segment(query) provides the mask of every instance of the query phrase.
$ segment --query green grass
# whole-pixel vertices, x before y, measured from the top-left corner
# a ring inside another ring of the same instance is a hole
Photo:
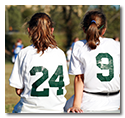
[[[10,63],[6,63],[5,66],[5,113],[12,113],[12,111],[14,107],[17,103],[19,101],[20,97],[17,96],[15,92],[15,89],[14,88],[9,86],[9,79],[13,66],[14,65]],[[67,100],[68,99],[74,94],[74,85],[73,80],[74,82],[74,76],[69,76],[70,78],[70,83],[67,87],[66,85],[67,93],[65,96]]]
[[[16,105],[19,100],[19,97],[16,95],[15,90],[13,87],[9,86],[9,79],[13,66],[14,65],[10,63],[6,63],[5,66],[5,113],[11,113],[13,109],[13,108],[15,105],[15,103]]]
[[[70,80],[70,84],[66,86],[67,94],[65,96],[67,100],[74,94],[74,76],[73,75],[69,75]]]
[[[5,113],[12,113],[13,109],[15,105],[16,104],[8,104],[10,105],[5,105]]]

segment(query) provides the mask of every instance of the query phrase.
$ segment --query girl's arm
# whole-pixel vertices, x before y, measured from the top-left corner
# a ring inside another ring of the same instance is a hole
[[[69,108],[67,112],[70,113],[71,112],[76,113],[74,112],[80,113],[84,112],[80,109],[82,100],[83,93],[83,89],[84,83],[83,84],[84,80],[84,76],[82,73],[81,75],[77,75],[75,76],[74,85],[74,98],[73,107]]]
[[[25,89],[17,89],[16,87],[15,91],[16,89],[16,93],[19,97],[20,95],[23,91]]]

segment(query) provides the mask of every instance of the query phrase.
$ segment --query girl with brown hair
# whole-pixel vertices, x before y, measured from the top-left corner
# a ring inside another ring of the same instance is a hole
[[[18,55],[11,74],[9,81],[11,86],[15,88],[16,88],[16,93],[21,97],[20,100],[14,108],[13,113],[59,113],[63,112],[63,108],[65,104],[66,100],[65,96],[66,92],[65,86],[69,84],[69,80],[66,63],[66,60],[64,52],[58,48],[55,39],[54,41],[53,30],[54,32],[53,24],[51,19],[47,14],[43,13],[36,13],[36,14],[32,16],[31,20],[28,23],[28,31],[29,35],[31,38],[32,45],[22,49]]]
[[[88,11],[85,15],[81,23],[82,25],[83,30],[86,34],[86,40],[77,41],[74,46],[72,53],[69,69],[69,74],[74,75],[75,75],[74,86],[74,94],[67,102],[64,109],[69,113],[71,112],[76,113],[74,112],[81,113],[109,113],[120,112],[118,109],[120,105],[120,74],[120,45],[117,44],[113,39],[109,38],[104,38],[103,35],[105,34],[107,23],[105,15],[102,12],[98,11]]]

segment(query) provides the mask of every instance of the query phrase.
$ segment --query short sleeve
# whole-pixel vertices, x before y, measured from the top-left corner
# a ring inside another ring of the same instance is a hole
[[[86,42],[86,40],[84,40],[76,42],[72,51],[72,53],[69,67],[69,74],[71,75],[75,75],[84,74],[84,66],[82,61],[81,63],[80,56],[81,50],[80,52],[81,47],[83,47]]]
[[[84,74],[84,71],[83,64],[72,54],[70,63],[69,68],[69,74],[71,75],[75,75]]]
[[[13,68],[11,75],[9,79],[9,82],[10,86],[14,87],[15,88],[22,89],[23,87],[23,81],[22,72],[21,74],[22,68],[21,67],[19,55],[17,57],[14,65]]]

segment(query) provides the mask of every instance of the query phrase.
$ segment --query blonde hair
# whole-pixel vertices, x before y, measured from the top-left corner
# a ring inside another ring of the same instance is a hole
[[[37,47],[37,52],[38,54],[41,50],[44,54],[44,52],[48,47],[52,48],[56,48],[57,46],[57,44],[52,33],[52,27],[53,23],[51,19],[47,14],[43,13],[37,13],[35,14],[34,14],[28,23],[29,25],[30,33],[29,31],[29,36],[31,36],[31,40],[33,44],[35,47],[36,49]]]

